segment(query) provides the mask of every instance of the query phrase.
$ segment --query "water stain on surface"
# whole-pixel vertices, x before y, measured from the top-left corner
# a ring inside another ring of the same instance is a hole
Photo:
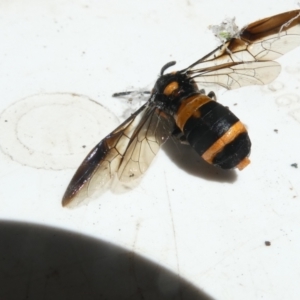
[[[81,95],[65,93],[55,93],[51,94],[39,94],[27,97],[13,104],[1,113],[0,118],[0,147],[1,151],[15,161],[28,166],[39,168],[58,170],[68,168],[75,168],[93,146],[98,142],[112,129],[118,124],[117,118],[109,111],[98,103],[85,96]]]
[[[284,88],[284,84],[282,82],[278,81],[274,81],[272,82],[267,86],[270,91],[275,92],[276,92],[283,89]]]
[[[295,120],[299,123],[300,123],[300,97],[296,94],[288,93],[290,94],[284,94],[276,98],[276,104],[281,107],[285,107],[285,108],[289,109],[289,110],[288,114]]]
[[[293,108],[298,105],[300,105],[300,98],[297,94],[289,93],[285,93],[287,94],[280,95],[280,96],[276,98],[276,104],[281,107]]]

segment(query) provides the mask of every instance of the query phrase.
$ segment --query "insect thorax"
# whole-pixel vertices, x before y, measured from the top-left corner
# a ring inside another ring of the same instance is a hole
[[[154,100],[159,108],[163,110],[167,113],[173,116],[177,111],[181,103],[185,98],[197,93],[203,93],[198,88],[194,81],[190,78],[184,73],[175,72],[177,73],[172,73],[161,76],[156,82],[153,91],[154,96],[155,94]]]

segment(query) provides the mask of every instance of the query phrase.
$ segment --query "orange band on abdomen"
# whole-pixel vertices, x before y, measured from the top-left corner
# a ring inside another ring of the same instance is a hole
[[[202,154],[202,158],[209,163],[212,163],[214,158],[216,154],[223,150],[224,147],[231,142],[240,134],[247,131],[243,124],[239,121],[232,126],[231,126],[227,132],[222,136],[207,150]]]
[[[200,94],[196,94],[196,95],[191,96],[184,100],[183,101],[180,106],[175,116],[175,120],[176,124],[181,130],[183,132],[184,127],[188,119],[192,116],[199,118],[201,117],[201,114],[199,110],[198,110],[201,106],[210,101],[213,101],[208,96]]]

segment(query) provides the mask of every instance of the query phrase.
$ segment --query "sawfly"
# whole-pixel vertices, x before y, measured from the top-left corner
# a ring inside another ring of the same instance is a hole
[[[300,45],[300,10],[294,10],[266,18],[247,25],[235,34],[229,37],[219,47],[186,68],[182,70],[165,74],[166,70],[176,62],[171,62],[162,67],[160,74],[150,94],[147,102],[93,148],[79,167],[66,190],[62,202],[63,206],[74,206],[98,190],[103,189],[112,178],[116,175],[121,182],[129,182],[141,176],[148,168],[151,162],[164,142],[171,136],[189,144],[206,162],[222,169],[245,168],[250,162],[249,158],[251,143],[246,129],[242,122],[227,108],[217,102],[214,92],[205,93],[200,84],[216,84],[228,89],[233,89],[251,85],[264,85],[269,83],[277,77],[281,70],[279,63],[272,61]]]

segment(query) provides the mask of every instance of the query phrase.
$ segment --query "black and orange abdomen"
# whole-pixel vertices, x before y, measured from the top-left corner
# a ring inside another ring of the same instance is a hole
[[[185,135],[186,139],[189,143],[203,159],[209,163],[220,167],[223,169],[231,169],[236,167],[241,170],[251,162],[248,158],[250,153],[251,143],[245,127],[239,120],[230,110],[203,94],[198,93],[188,97],[182,101],[178,110],[175,116],[175,121],[177,125]]]

